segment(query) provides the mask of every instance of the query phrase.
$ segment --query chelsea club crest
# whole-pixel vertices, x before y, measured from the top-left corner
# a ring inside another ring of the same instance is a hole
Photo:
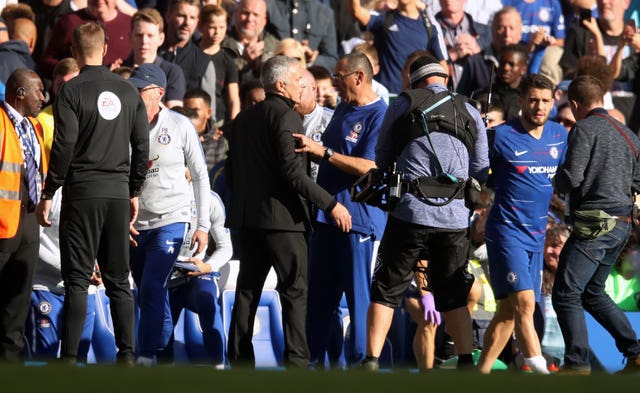
[[[171,137],[168,133],[168,131],[166,128],[162,128],[157,138],[158,143],[162,144],[163,145],[168,145],[170,142],[171,144]]]
[[[37,307],[40,314],[45,315],[49,314],[51,312],[52,308],[51,304],[50,303],[46,301],[43,301],[39,303]]]

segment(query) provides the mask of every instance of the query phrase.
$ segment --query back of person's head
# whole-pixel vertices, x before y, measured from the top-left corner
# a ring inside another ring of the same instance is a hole
[[[53,69],[52,76],[53,80],[57,77],[63,76],[79,72],[80,70],[77,61],[71,57],[67,57],[69,58],[64,58],[57,63]]]
[[[520,94],[522,97],[526,97],[531,89],[550,90],[548,91],[553,92],[554,86],[553,82],[548,78],[542,75],[538,74],[529,74],[522,79],[520,87],[521,87]]]
[[[424,56],[428,56],[435,57],[430,51],[424,50],[420,49],[422,50],[417,50],[409,54],[406,59],[404,65],[407,69],[408,70],[412,63],[419,58]]]
[[[583,75],[590,75],[600,80],[604,89],[605,93],[611,89],[614,79],[613,73],[608,65],[605,57],[601,56],[582,56],[578,61],[575,72],[575,77]]]
[[[365,80],[369,83],[371,83],[373,76],[373,68],[371,62],[365,53],[356,51],[353,51],[343,57],[340,61],[345,61],[347,68],[348,72],[362,71],[365,76]]]
[[[264,90],[262,83],[259,79],[251,78],[242,82],[239,88],[240,97],[241,101],[241,109],[245,109],[257,103],[256,97],[254,93],[260,90]],[[264,99],[264,94],[262,94],[262,99]]]
[[[211,95],[207,93],[207,92],[200,88],[195,88],[187,91],[183,98],[183,102],[184,100],[195,99],[202,99],[206,106],[210,108],[212,103],[212,99]]]
[[[86,23],[78,26],[73,30],[72,43],[72,49],[79,58],[85,58],[95,56],[103,52],[105,43],[105,33],[102,27],[98,23],[92,22]]]
[[[570,101],[574,101],[582,105],[587,107],[603,103],[604,89],[601,81],[595,77],[590,75],[581,75],[574,79],[569,86],[568,93],[568,97]]]
[[[37,29],[35,24],[32,20],[25,18],[21,17],[13,20],[10,26],[9,31],[9,38],[13,40],[19,40],[23,41],[27,44],[32,54],[35,48],[37,37]]]
[[[276,92],[276,82],[288,82],[288,77],[290,68],[300,64],[297,59],[279,55],[272,57],[263,64],[261,70],[261,81],[264,88],[265,92]]]
[[[379,65],[379,58],[378,53],[375,47],[372,43],[364,42],[353,47],[353,51],[358,52],[364,53],[369,59],[372,64],[373,69],[374,68]]]
[[[1,10],[0,16],[4,19],[6,24],[10,26],[13,20],[20,18],[25,18],[35,22],[35,14],[30,5],[23,3],[16,3],[12,4],[8,4]]]
[[[133,67],[127,66],[121,66],[112,70],[113,73],[125,79],[128,79],[131,75],[133,71]]]
[[[432,56],[432,53],[430,51],[422,50],[417,50],[408,55],[403,66],[401,75],[402,79],[402,90],[410,88],[411,82],[410,84],[409,77],[410,72],[409,69],[411,64],[418,58],[427,55]]]
[[[415,88],[422,82],[429,78],[438,77],[445,79],[449,76],[446,71],[435,57],[429,54],[417,58],[417,59],[410,64],[409,69],[409,80],[411,88]]]
[[[291,57],[299,61],[301,66],[306,69],[306,61],[303,47],[301,43],[297,40],[293,38],[285,38],[278,42],[278,43],[274,49],[274,55],[281,55]]]
[[[131,18],[131,25],[132,31],[135,23],[145,22],[153,24],[158,26],[159,32],[162,33],[164,32],[164,20],[160,13],[156,10],[152,8],[142,8],[135,13]]]

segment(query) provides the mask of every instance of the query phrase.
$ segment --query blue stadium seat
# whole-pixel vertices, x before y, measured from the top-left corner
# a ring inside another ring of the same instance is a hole
[[[254,329],[253,340],[256,368],[271,368],[282,367],[284,364],[284,337],[282,321],[282,309],[278,292],[273,289],[264,289],[259,303],[256,315]],[[228,340],[232,308],[235,298],[235,290],[225,290],[222,294],[222,313],[226,339]]]
[[[177,322],[174,329],[174,360],[176,363],[209,364],[207,353],[203,341],[203,332],[201,328],[198,315],[186,309],[183,309]]]
[[[623,368],[624,364],[622,363],[623,357],[616,348],[614,339],[609,334],[588,312],[585,312],[591,356],[592,370],[602,370],[613,373]],[[640,312],[625,312],[626,315],[638,336],[640,336]]]

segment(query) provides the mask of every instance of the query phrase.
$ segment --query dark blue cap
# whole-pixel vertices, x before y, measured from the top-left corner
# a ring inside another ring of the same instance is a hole
[[[164,71],[157,65],[150,63],[145,63],[134,69],[129,79],[132,84],[139,89],[144,88],[152,84],[166,89],[167,80]]]

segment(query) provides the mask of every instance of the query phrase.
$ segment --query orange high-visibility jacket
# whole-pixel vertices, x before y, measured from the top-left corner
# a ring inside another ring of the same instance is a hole
[[[14,126],[4,108],[0,107],[0,228],[0,239],[12,238],[16,235],[19,224],[21,203],[20,189],[21,173],[24,164],[20,142]],[[41,126],[35,118],[27,117],[34,127],[37,138],[40,146],[41,158],[40,170],[44,180],[47,172],[48,155],[45,153]]]

